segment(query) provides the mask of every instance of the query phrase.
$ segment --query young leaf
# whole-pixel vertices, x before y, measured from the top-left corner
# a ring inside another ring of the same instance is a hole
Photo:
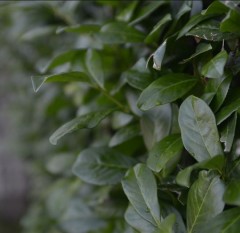
[[[240,224],[240,208],[232,208],[225,211],[224,211],[213,218],[211,218],[199,225],[200,226],[196,229],[196,233],[204,233],[208,232],[215,233],[237,233],[239,232]]]
[[[195,232],[199,224],[209,219],[214,217],[218,214],[222,212],[224,207],[223,197],[224,191],[224,186],[223,182],[219,178],[219,177],[212,174],[206,171],[200,172],[198,180],[194,182],[189,191],[187,203],[187,225],[188,233],[192,233]]]
[[[240,34],[239,21],[240,23],[240,13],[235,10],[230,10],[227,15],[222,21],[220,25],[220,30],[223,32],[230,32]]]
[[[153,56],[153,68],[157,70],[161,70],[161,67],[162,61],[164,57],[167,45],[167,40],[165,40],[154,53]]]
[[[209,78],[220,78],[223,76],[225,64],[226,64],[228,56],[226,51],[224,50],[219,53],[212,59],[206,64],[203,66],[202,71],[202,75]]]
[[[88,71],[95,82],[102,88],[104,88],[104,74],[103,70],[102,61],[100,55],[97,51],[89,49],[86,54],[86,66],[88,70]]]
[[[148,167],[152,170],[156,172],[160,172],[162,169],[166,168],[170,161],[170,164],[172,160],[178,160],[180,155],[183,148],[183,147],[180,135],[175,134],[177,135],[171,135],[166,137],[162,140],[154,145],[154,147],[150,150],[149,155],[147,162]]]
[[[104,110],[93,112],[88,113],[84,115],[77,117],[63,125],[54,132],[49,139],[51,144],[56,145],[59,139],[66,135],[67,134],[71,133],[79,129],[86,128],[93,128],[96,126],[105,118],[116,109],[107,109],[109,110]]]
[[[31,77],[32,81],[33,88],[35,92],[37,92],[45,82],[78,82],[91,83],[89,77],[85,73],[77,71],[74,71],[70,72],[62,73],[50,75],[34,76]]]
[[[148,110],[158,105],[160,105],[172,102],[176,100],[184,95],[192,89],[197,83],[197,79],[191,76],[186,74],[182,74],[172,73],[159,78],[148,86],[141,94],[138,101],[138,106],[143,110]]]
[[[202,100],[194,96],[190,96],[181,104],[179,112],[179,122],[183,143],[185,147],[188,151],[196,160],[200,162],[206,159],[212,158],[217,155],[221,155],[223,153],[219,139],[218,131],[216,125],[215,117],[208,105]]]
[[[230,152],[232,147],[233,142],[235,134],[237,119],[237,113],[235,112],[229,119],[229,120],[224,127],[221,133],[221,136],[220,141],[224,143],[224,152]]]
[[[73,173],[85,182],[97,185],[102,185],[115,184],[119,182],[127,171],[127,169],[134,165],[135,161],[132,159],[123,155],[115,150],[108,148],[88,148],[80,153],[77,160],[73,166]]]
[[[157,195],[157,186],[155,178],[150,169],[149,169],[143,164],[137,164],[135,167],[130,169],[126,174],[122,181],[122,185],[123,189],[131,204],[135,210],[141,217],[149,222],[156,227],[160,224],[160,212],[158,200]]]

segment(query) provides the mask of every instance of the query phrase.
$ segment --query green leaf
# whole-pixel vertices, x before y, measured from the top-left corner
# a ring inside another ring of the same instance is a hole
[[[219,155],[207,160],[201,161],[203,162],[196,163],[193,165],[189,166],[186,168],[182,170],[177,174],[176,179],[177,184],[190,188],[190,177],[193,170],[198,169],[204,169],[215,170],[219,173],[221,174],[222,172],[223,167],[225,163],[224,157],[223,155]]]
[[[67,134],[71,133],[79,129],[88,128],[92,128],[96,127],[99,123],[111,113],[116,109],[107,109],[109,110],[104,110],[93,112],[88,113],[84,115],[77,117],[63,125],[54,132],[49,139],[51,144],[56,145],[59,139],[66,135]]]
[[[216,79],[212,79],[208,80],[208,81],[204,95],[208,94],[212,94],[211,97],[211,98],[208,103],[210,103],[211,108],[215,113],[220,108],[224,101],[226,97],[229,90],[230,85],[232,80],[232,75],[229,73],[223,73],[225,74],[221,77]]]
[[[145,39],[145,43],[149,44],[154,43],[156,43],[158,39],[162,33],[168,22],[169,23],[172,19],[172,18],[170,14],[166,14],[153,28],[152,30]]]
[[[181,131],[183,143],[185,147],[188,151],[196,160],[200,162],[206,159],[212,158],[217,155],[221,155],[223,153],[219,139],[218,131],[216,125],[215,117],[208,105],[202,100],[194,96],[190,96],[181,104],[179,112],[179,123]]]
[[[216,217],[209,219],[201,224],[196,230],[196,233],[204,233],[208,232],[215,233],[237,233],[239,232],[240,224],[240,208],[231,208],[217,215]]]
[[[238,33],[239,35],[240,31],[239,23],[240,21],[240,15],[237,11],[233,10],[230,10],[227,15],[222,21],[220,25],[220,30],[223,32],[227,32]]]
[[[148,149],[151,149],[155,143],[159,142],[161,140],[170,133],[172,122],[172,110],[170,104],[166,104],[166,105],[159,106],[151,110],[144,112],[140,120],[141,128],[142,133],[145,144]]]
[[[224,199],[225,203],[231,205],[235,205],[240,206],[240,181],[238,180],[234,180],[230,182],[227,186],[226,190],[224,194]]]
[[[109,143],[109,146],[112,147],[119,145],[139,135],[140,135],[140,129],[139,125],[130,125],[123,128],[122,128],[114,134]]]
[[[174,233],[174,232],[173,228],[176,221],[176,217],[175,214],[171,214],[165,218],[161,223],[158,228],[154,233]]]
[[[180,158],[181,152],[183,148],[183,147],[180,135],[176,134],[175,135],[171,135],[166,137],[159,142],[155,144],[153,148],[150,150],[149,155],[147,162],[148,167],[152,170],[156,172],[160,172],[161,170],[165,169],[174,161],[178,161]]]
[[[78,82],[91,83],[89,77],[85,73],[77,71],[74,71],[70,72],[62,73],[50,75],[34,76],[31,77],[32,81],[33,88],[36,93],[41,87],[44,83],[49,82]]]
[[[126,8],[124,8],[124,10],[119,13],[116,18],[118,19],[116,20],[127,22],[131,20],[134,12],[138,4],[138,1],[133,1],[129,4],[128,4]]]
[[[210,20],[200,24],[192,29],[187,33],[185,34],[188,36],[192,36],[206,40],[213,41],[218,41],[234,39],[238,37],[238,35],[232,33],[222,32],[220,30],[220,23],[217,21]]]
[[[220,141],[224,143],[224,152],[230,152],[232,147],[233,142],[235,134],[237,119],[237,112],[235,112],[229,119],[227,123],[225,125],[222,131],[221,132],[221,136]]]
[[[88,70],[88,71],[95,82],[102,88],[104,88],[104,75],[102,62],[100,54],[96,51],[91,49],[89,49],[86,54],[86,66]]]
[[[225,120],[233,113],[239,109],[240,105],[240,99],[239,90],[237,89],[236,88],[235,92],[231,93],[231,95],[228,99],[227,97],[226,103],[225,103],[217,114],[216,116],[217,124],[220,124]]]
[[[188,22],[180,31],[177,38],[178,39],[185,35],[195,26],[201,22],[212,17],[212,15],[206,15],[199,14],[192,16]]]
[[[100,26],[96,24],[80,24],[82,25],[77,25],[65,27],[59,27],[56,32],[57,33],[67,32],[83,34],[89,34],[96,33],[100,31]]]
[[[165,40],[158,48],[154,53],[152,56],[153,56],[153,68],[157,70],[161,70],[161,66],[165,53],[167,45],[167,40]]]
[[[218,15],[227,13],[229,9],[225,4],[219,1],[215,1],[213,2],[209,5],[207,9],[204,10],[200,13],[203,15],[207,15],[211,14]]]
[[[223,76],[224,72],[224,68],[227,61],[228,55],[226,51],[224,50],[219,53],[206,64],[203,67],[201,72],[203,76],[210,78],[220,78]]]
[[[138,101],[138,106],[143,110],[147,110],[156,106],[159,105],[172,102],[176,100],[184,95],[188,92],[196,85],[197,81],[197,79],[191,76],[186,74],[182,74],[172,73],[173,74],[168,74],[159,78],[148,86],[141,94]]]
[[[122,178],[128,169],[134,165],[135,161],[129,157],[125,156],[118,152],[112,149],[108,148],[88,148],[83,151],[79,154],[78,158],[74,164],[72,169],[74,174],[84,181],[88,183],[98,185],[102,185],[115,184],[121,181]]]
[[[40,27],[34,28],[24,33],[21,37],[22,40],[27,41],[31,41],[35,40],[39,38],[40,40],[43,37],[49,36],[51,34],[55,34],[56,27],[54,26],[44,26]]]
[[[201,43],[197,46],[196,51],[196,52],[188,58],[183,60],[181,63],[182,64],[183,64],[190,61],[194,58],[201,54],[206,52],[212,49],[212,48],[211,44]]]
[[[134,43],[141,43],[144,41],[145,35],[141,32],[125,23],[121,22],[112,22],[114,23],[109,23],[105,25],[101,28],[99,36],[102,41],[102,43],[107,44],[116,44],[129,43],[127,42]]]
[[[206,171],[200,172],[198,180],[194,182],[189,191],[187,203],[187,225],[188,233],[192,233],[195,232],[199,224],[209,219],[214,217],[218,214],[222,212],[224,207],[223,197],[224,191],[224,186],[223,182],[219,178],[219,177],[212,174]]]
[[[141,7],[139,11],[136,16],[135,16],[133,21],[130,22],[130,25],[133,25],[138,23],[147,17],[156,10],[156,9],[165,4],[167,4],[167,1],[163,0],[164,1],[155,1],[147,3],[145,6]]]
[[[134,209],[142,218],[150,223],[156,227],[160,224],[160,212],[158,200],[157,195],[157,186],[155,178],[150,169],[149,169],[143,164],[138,164],[133,168],[129,169],[122,181],[122,186],[125,193]]]
[[[178,20],[185,14],[188,12],[190,12],[192,9],[192,1],[183,1],[183,2],[178,12],[175,16],[175,19]]]

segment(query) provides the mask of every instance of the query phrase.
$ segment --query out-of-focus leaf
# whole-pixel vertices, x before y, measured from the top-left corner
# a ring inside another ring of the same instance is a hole
[[[80,24],[82,25],[77,25],[65,27],[61,27],[57,29],[56,33],[69,32],[83,34],[89,34],[96,33],[100,31],[100,26],[96,24]]]
[[[202,75],[209,78],[220,78],[223,76],[225,64],[226,64],[228,56],[226,51],[224,50],[219,53],[206,64],[203,66],[202,71]]]
[[[200,226],[196,229],[196,233],[204,233],[208,232],[215,233],[237,233],[239,232],[240,224],[240,208],[232,208],[225,211],[224,211],[213,218],[211,218],[199,225]]]
[[[217,130],[215,117],[208,105],[202,100],[194,96],[190,96],[184,101],[180,107],[179,112],[179,122],[183,143],[185,147],[188,151],[196,160],[200,162],[207,159],[211,158],[215,156],[223,154],[223,153],[219,139],[218,128]]]
[[[176,178],[176,181],[178,185],[184,186],[189,188],[190,186],[190,177],[193,170],[198,169],[206,169],[215,170],[221,174],[225,161],[223,155],[220,155],[204,161],[203,162],[195,163],[195,164],[184,169],[179,172]]]
[[[175,16],[175,19],[178,20],[185,14],[188,12],[190,12],[192,8],[192,1],[183,1],[183,2],[178,12]]]
[[[129,125],[131,126],[127,126],[123,128],[122,128],[114,134],[109,143],[109,146],[112,147],[116,146],[125,142],[139,135],[140,135],[140,129],[139,125]]]
[[[142,116],[140,121],[141,125],[141,129],[146,147],[150,150],[156,142],[158,142],[166,136],[168,135],[171,129],[172,119],[172,110],[170,104],[166,104],[155,108],[151,110],[144,112]]]
[[[195,232],[199,224],[209,219],[214,217],[218,214],[222,212],[224,207],[223,197],[224,191],[224,186],[223,182],[219,178],[219,177],[212,174],[206,171],[200,172],[198,180],[194,182],[189,191],[187,203],[187,225],[188,233],[192,233]]]
[[[134,43],[140,43],[144,41],[145,35],[141,32],[125,23],[121,22],[112,22],[114,23],[109,23],[105,25],[101,28],[99,36],[102,41],[102,43],[107,44],[114,44],[129,43],[127,42]]]
[[[86,66],[88,70],[88,71],[95,82],[102,88],[104,88],[104,74],[102,62],[100,55],[97,51],[89,49],[87,52],[86,57]]]
[[[162,169],[166,169],[169,165],[170,164],[171,166],[172,161],[178,161],[180,157],[179,157],[183,148],[183,147],[180,135],[174,134],[176,135],[171,135],[166,137],[162,140],[154,145],[154,147],[150,150],[149,155],[147,162],[148,167],[154,171],[159,173]]]
[[[168,74],[164,76],[159,78],[148,86],[141,94],[138,101],[138,106],[143,110],[148,110],[158,105],[160,105],[172,102],[176,100],[184,95],[188,92],[196,85],[198,80],[192,76],[184,74],[180,74],[174,73],[172,74]]]
[[[74,71],[70,72],[62,73],[50,75],[34,76],[31,77],[32,81],[33,88],[35,92],[37,92],[45,82],[82,82],[86,83],[91,84],[90,79],[87,74],[77,71]]]
[[[196,51],[196,52],[188,58],[183,60],[181,63],[183,64],[190,61],[194,58],[201,54],[206,52],[212,49],[212,48],[211,44],[201,43],[197,46]]]
[[[235,112],[229,119],[225,126],[224,127],[221,133],[221,136],[220,141],[224,143],[224,152],[230,152],[232,147],[233,142],[235,134],[236,125],[237,121],[237,112]]]
[[[155,43],[156,43],[158,39],[162,33],[163,30],[167,24],[168,23],[172,20],[172,18],[170,14],[166,14],[153,28],[152,30],[148,35],[145,40],[145,43],[150,43],[148,44]]]
[[[128,169],[134,165],[135,161],[129,157],[127,157],[118,152],[113,149],[107,148],[88,148],[80,153],[78,158],[73,166],[73,170],[74,174],[84,181],[91,184],[100,185],[115,184],[119,182],[122,178]]]
[[[130,21],[138,4],[138,1],[132,1],[126,8],[117,15],[117,20],[126,22]]]
[[[220,30],[223,32],[230,32],[240,34],[240,29],[239,25],[240,19],[240,13],[234,10],[231,10],[227,15],[222,21],[220,25]]]
[[[158,8],[163,5],[168,3],[166,2],[168,1],[162,0],[164,1],[153,1],[148,3],[144,6],[140,8],[139,12],[137,14],[134,18],[134,20],[130,22],[130,25],[134,25],[134,24],[138,23],[147,17]]]
[[[54,26],[45,26],[41,27],[35,28],[23,34],[21,37],[22,40],[26,41],[37,40],[35,39],[40,38],[51,34],[55,34],[56,27]]]
[[[224,199],[225,203],[231,205],[235,205],[240,206],[240,182],[239,180],[236,180],[232,181],[227,185],[226,190],[224,194]]]
[[[63,125],[54,132],[51,136],[49,140],[50,140],[51,144],[56,145],[59,139],[66,135],[67,134],[71,133],[79,129],[86,128],[92,128],[96,127],[99,123],[111,113],[116,109],[109,108],[111,109],[97,111],[95,112],[91,112],[84,115],[82,115],[70,121]]]

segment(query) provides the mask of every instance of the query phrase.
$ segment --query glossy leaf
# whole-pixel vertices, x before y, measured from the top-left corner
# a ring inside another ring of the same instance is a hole
[[[132,159],[123,155],[115,150],[107,148],[89,148],[84,150],[79,154],[78,158],[73,166],[73,173],[81,179],[86,182],[91,184],[100,185],[104,185],[115,184],[121,181],[121,180],[128,168],[134,165],[135,161]]]
[[[88,70],[88,71],[95,82],[102,88],[104,88],[104,73],[103,69],[102,60],[100,55],[97,51],[89,49],[86,54],[86,66]]]
[[[212,49],[212,48],[211,44],[201,43],[197,46],[196,51],[191,57],[190,57],[186,59],[185,59],[181,62],[182,64],[190,61],[199,55],[208,51]]]
[[[171,135],[166,137],[162,140],[154,145],[154,147],[150,150],[149,155],[147,162],[148,167],[154,171],[159,173],[162,169],[167,168],[169,163],[171,164],[172,161],[176,160],[178,161],[180,157],[179,157],[183,148],[183,147],[180,135]]]
[[[114,134],[109,143],[109,146],[112,147],[119,145],[139,135],[140,135],[140,129],[139,125],[129,125],[131,126],[127,126],[123,128],[122,128]]]
[[[233,142],[235,134],[237,119],[237,113],[235,112],[229,119],[225,126],[224,127],[221,133],[221,136],[220,141],[224,143],[224,152],[230,152],[232,147]]]
[[[215,117],[208,105],[202,100],[194,96],[190,96],[184,101],[180,107],[179,112],[179,122],[183,143],[185,147],[188,151],[196,160],[200,162],[207,159],[211,158],[217,155],[221,155],[223,153],[219,139],[219,135],[217,130]]]
[[[226,51],[224,50],[219,53],[212,59],[206,64],[203,66],[202,71],[202,75],[209,78],[220,78],[223,76],[225,64],[226,64],[228,56]]]
[[[240,17],[240,13],[234,10],[231,10],[227,15],[222,21],[220,25],[220,30],[223,32],[229,32],[236,33],[240,34],[240,29],[239,25]]]
[[[145,35],[141,32],[125,23],[121,22],[112,22],[114,23],[109,23],[103,26],[100,31],[100,35],[99,33],[100,38],[104,44],[114,44],[129,43],[127,42],[134,43],[140,43],[144,41]]]
[[[218,214],[222,212],[224,207],[223,197],[224,191],[224,186],[222,181],[216,176],[211,173],[206,171],[200,172],[198,180],[194,182],[189,191],[187,203],[187,225],[188,233],[192,233],[195,232],[199,224],[209,219],[214,217]]]
[[[235,181],[231,181],[227,186],[226,190],[224,194],[224,199],[225,203],[231,205],[235,205],[240,206],[240,181],[238,180],[233,180]]]
[[[178,173],[176,179],[177,184],[184,186],[189,188],[191,183],[190,180],[192,171],[196,169],[203,169],[216,170],[220,175],[222,172],[222,171],[225,161],[223,155],[219,155],[207,160],[201,161],[203,162],[196,163],[193,165],[189,166]]]
[[[141,94],[138,101],[138,106],[143,110],[148,110],[158,105],[160,105],[172,102],[176,100],[184,95],[192,89],[197,83],[197,79],[189,75],[173,73],[174,74],[168,74],[164,76],[159,78],[148,86]]]
[[[196,231],[196,233],[203,233],[207,232],[216,233],[237,233],[239,232],[240,224],[240,208],[231,208],[219,214],[215,217],[207,220],[200,225],[199,226]]]
[[[44,83],[49,82],[78,82],[91,83],[89,77],[85,73],[77,71],[74,71],[70,72],[62,73],[50,75],[34,76],[31,77],[32,81],[33,88],[36,93],[40,88],[41,88]]]
[[[55,145],[57,144],[58,140],[67,134],[71,133],[79,129],[86,128],[91,128],[95,127],[105,118],[116,109],[109,109],[107,110],[103,110],[95,112],[91,112],[81,116],[77,117],[63,125],[54,132],[49,139],[52,144]]]
[[[157,195],[157,186],[155,178],[150,169],[149,169],[143,164],[139,164],[132,168],[128,171],[122,181],[122,186],[125,193],[134,209],[142,218],[150,223],[156,227],[160,224],[160,212],[158,200]]]
[[[159,106],[151,110],[144,112],[141,118],[140,122],[141,126],[141,130],[145,144],[148,149],[151,149],[155,143],[159,142],[161,140],[170,133],[172,121],[172,110],[170,104],[166,104],[166,105]]]

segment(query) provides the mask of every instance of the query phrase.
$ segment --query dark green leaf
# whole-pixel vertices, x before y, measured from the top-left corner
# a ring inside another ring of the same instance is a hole
[[[102,88],[104,88],[104,74],[101,57],[99,53],[97,51],[90,49],[87,51],[86,58],[86,66],[88,70],[88,71],[95,82]]]
[[[212,158],[217,155],[221,155],[223,153],[219,139],[218,131],[216,125],[215,117],[208,105],[202,100],[194,96],[190,96],[184,101],[180,107],[179,114],[179,123],[181,131],[183,143],[185,147],[188,151],[196,160],[200,162],[206,159]]]
[[[196,85],[197,81],[197,79],[189,75],[172,73],[159,78],[148,86],[141,94],[138,101],[138,106],[143,110],[147,110],[156,106],[159,105],[172,102],[176,100],[184,95],[188,92]]]
[[[35,92],[37,92],[45,82],[78,82],[91,83],[89,77],[85,73],[77,71],[74,71],[70,72],[62,73],[50,75],[35,76],[31,77],[32,81],[33,88]]]
[[[201,43],[197,46],[196,51],[191,57],[190,57],[186,59],[185,59],[181,62],[182,64],[190,61],[194,58],[201,54],[206,52],[212,49],[212,48],[211,44]]]
[[[100,31],[100,26],[96,24],[80,24],[82,25],[77,25],[65,27],[61,27],[57,29],[56,33],[69,32],[83,34],[89,34],[96,33]]]
[[[196,230],[196,233],[204,233],[208,232],[215,233],[238,233],[240,228],[240,208],[231,208],[217,215],[216,217],[209,219],[201,224],[199,226]]]
[[[172,18],[170,14],[166,14],[153,28],[152,30],[148,35],[145,40],[145,43],[150,43],[148,44],[155,43],[156,43],[161,34],[162,34],[163,30],[167,24],[169,22],[173,19]]]
[[[123,189],[135,211],[145,220],[152,224],[155,228],[160,224],[160,212],[158,200],[157,195],[157,186],[155,178],[150,169],[149,169],[143,164],[137,164],[135,167],[130,169],[126,174],[122,181]]]
[[[112,149],[108,148],[88,148],[80,153],[77,160],[73,166],[73,173],[85,182],[97,185],[115,184],[121,181],[122,178],[126,172],[128,168],[132,167],[134,165],[135,161],[130,158],[125,156],[118,152]]]
[[[141,129],[146,147],[150,150],[152,148],[154,144],[158,142],[170,133],[172,122],[172,110],[170,104],[166,104],[166,105],[159,106],[151,110],[144,112],[142,116],[140,121],[141,125]]]
[[[201,72],[203,76],[210,78],[220,78],[223,76],[225,64],[226,64],[228,56],[226,51],[224,50],[219,53],[212,59],[206,64],[203,67]]]
[[[223,32],[229,32],[236,33],[240,34],[240,29],[239,25],[240,19],[240,15],[237,11],[233,10],[232,9],[222,21],[220,25],[220,30]]]
[[[221,136],[220,141],[224,143],[224,152],[230,152],[232,147],[233,142],[235,134],[236,125],[237,121],[237,112],[235,112],[229,119],[227,123],[225,125],[221,133]]]
[[[49,140],[50,140],[51,144],[56,145],[59,139],[66,135],[67,134],[71,133],[79,129],[86,128],[93,128],[96,126],[105,118],[116,109],[107,109],[109,110],[104,110],[93,112],[88,113],[84,115],[82,115],[70,121],[63,125],[54,132],[51,136]]]
[[[109,146],[112,147],[113,147],[129,140],[139,135],[140,135],[140,129],[139,125],[129,125],[131,126],[127,126],[123,128],[122,128],[114,134],[109,143]]]
[[[154,147],[150,150],[149,155],[147,162],[147,164],[152,170],[156,172],[160,172],[162,169],[166,169],[173,161],[177,161],[180,159],[180,155],[183,148],[183,147],[180,135],[175,134],[177,135],[171,135],[166,137],[162,140],[154,145]]]
[[[118,44],[130,42],[131,43],[140,43],[144,41],[145,35],[141,32],[132,27],[125,23],[121,22],[116,22],[112,23],[109,23],[103,26],[100,31],[100,35],[99,35],[101,39],[104,44]]]
[[[224,194],[224,200],[226,204],[235,205],[240,206],[240,181],[238,180],[233,180],[235,181],[231,181],[227,186],[226,190]]]
[[[178,20],[185,14],[188,12],[190,12],[192,9],[192,1],[183,1],[183,2],[178,12],[175,16],[175,19]]]
[[[199,224],[209,219],[214,217],[218,214],[222,212],[224,207],[223,197],[224,191],[224,187],[223,183],[219,178],[219,177],[212,174],[206,171],[200,172],[198,180],[194,182],[189,191],[187,203],[187,225],[188,233],[192,233],[195,232]]]
[[[229,9],[226,5],[219,1],[215,1],[213,2],[209,5],[207,9],[202,11],[202,15],[207,15],[211,14],[218,15],[227,13]]]
[[[215,170],[221,174],[222,172],[223,167],[225,163],[224,157],[221,155],[220,155],[204,161],[203,162],[195,163],[194,165],[190,166],[179,172],[176,178],[176,181],[179,185],[184,186],[189,188],[190,186],[190,177],[193,170],[198,169],[204,169]]]

